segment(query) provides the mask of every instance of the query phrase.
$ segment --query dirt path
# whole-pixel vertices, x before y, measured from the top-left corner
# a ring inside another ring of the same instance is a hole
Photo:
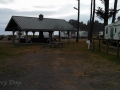
[[[15,72],[19,74],[18,75],[18,77],[14,76],[17,75],[18,74],[13,75],[14,74],[3,76],[2,79],[0,81],[0,90],[119,90],[120,88],[120,71],[119,66],[116,66],[116,64],[108,61],[106,60],[102,60],[102,61],[98,58],[97,57],[93,58],[94,56],[87,55],[83,53],[79,52],[78,53],[72,52],[67,53],[69,52],[64,53],[59,51],[60,52],[56,52],[56,51],[51,53],[49,52],[40,52],[30,53],[23,55],[19,57],[10,59],[10,63],[9,64],[15,68],[19,68],[19,72]],[[6,81],[7,82],[6,86],[4,83],[4,87],[2,81]],[[92,60],[91,58],[92,56]]]

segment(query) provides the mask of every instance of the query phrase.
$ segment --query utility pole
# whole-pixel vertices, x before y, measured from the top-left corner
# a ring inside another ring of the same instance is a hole
[[[78,0],[78,29],[77,33],[76,42],[79,42],[79,21],[80,9],[80,0]]]
[[[76,0],[78,1],[78,8],[74,7],[74,9],[78,10],[78,29],[77,33],[76,42],[80,41],[79,40],[79,30],[80,26],[79,25],[79,21],[80,9],[80,0]]]

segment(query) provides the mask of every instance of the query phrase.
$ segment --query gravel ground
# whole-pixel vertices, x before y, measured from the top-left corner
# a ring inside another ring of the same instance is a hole
[[[90,58],[93,56],[85,55],[84,53],[78,52],[79,53],[71,52],[67,52],[53,51],[52,53],[45,51],[47,52],[37,52],[29,53],[22,55],[19,57],[15,57],[10,59],[10,61],[9,65],[13,66],[13,68],[18,68],[19,70],[20,71],[15,73],[17,74],[6,75],[0,78],[0,90],[119,90],[120,88],[120,70],[118,64],[116,67],[116,64],[106,60],[102,60],[102,61],[98,58]],[[3,80],[7,82],[7,84],[3,84]]]

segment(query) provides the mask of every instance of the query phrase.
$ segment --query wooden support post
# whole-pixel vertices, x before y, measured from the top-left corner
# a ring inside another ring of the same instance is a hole
[[[117,58],[119,58],[119,39],[117,42]]]
[[[18,31],[19,39],[18,40],[20,44],[20,29],[18,27],[18,29],[19,33]]]
[[[39,32],[39,40],[40,38],[40,30]]]
[[[28,43],[28,31],[24,31],[26,32],[26,43]]]
[[[94,37],[93,40],[93,52],[94,50],[94,43],[95,45],[94,41]]]
[[[33,38],[35,38],[35,31],[33,31]]]
[[[99,53],[100,51],[100,38],[99,40]]]
[[[51,45],[52,41],[51,42],[52,39],[52,33],[54,32],[50,31],[49,34],[49,42]]]
[[[108,53],[108,48],[109,40],[107,40],[107,55]]]
[[[59,32],[59,43],[60,41],[60,30]]]
[[[43,32],[44,31],[39,31],[39,38],[42,39],[44,37]]]
[[[15,31],[13,29],[13,43],[15,40],[15,36],[14,35]]]
[[[70,38],[69,31],[67,32],[68,34],[68,44],[70,42]]]
[[[33,32],[33,36],[32,43],[34,42],[35,35],[35,31],[31,31]]]

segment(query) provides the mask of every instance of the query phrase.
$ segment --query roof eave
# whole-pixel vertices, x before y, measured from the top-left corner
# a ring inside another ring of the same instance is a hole
[[[23,30],[23,28],[18,24],[20,23],[16,23],[18,22],[13,18],[13,19],[17,25],[18,25],[19,29]],[[12,17],[14,17],[13,15]]]
[[[8,26],[13,18],[12,17],[14,16],[12,16],[7,25],[5,29],[6,32],[8,27]]]

